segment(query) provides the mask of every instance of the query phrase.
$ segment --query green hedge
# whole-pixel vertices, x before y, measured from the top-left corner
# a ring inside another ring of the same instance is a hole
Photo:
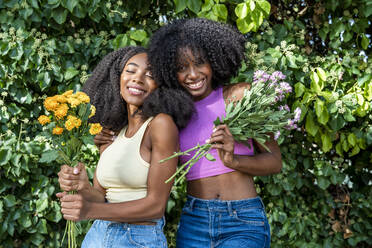
[[[372,189],[372,157],[371,153],[372,139],[372,88],[371,35],[372,3],[367,0],[290,1],[236,0],[113,1],[63,0],[0,0],[0,207],[0,247],[59,247],[65,225],[55,193],[59,191],[57,176],[58,164],[45,164],[38,162],[43,152],[49,149],[50,143],[41,135],[42,130],[36,119],[42,112],[42,101],[47,96],[70,89],[80,89],[99,60],[110,51],[131,44],[146,44],[151,34],[164,23],[175,18],[199,16],[233,24],[246,35],[249,42],[246,50],[248,61],[235,81],[252,81],[253,70],[264,69],[270,72],[279,70],[286,74],[288,82],[293,86],[295,92],[286,100],[292,110],[300,106],[302,110],[301,128],[288,134],[280,140],[284,164],[282,173],[274,176],[255,178],[256,187],[265,203],[272,231],[272,247],[370,247],[372,243]],[[170,247],[174,247],[177,224],[185,195],[185,184],[173,190],[168,204],[166,232]],[[99,152],[93,147],[83,147],[86,151],[85,161],[92,176]],[[79,239],[81,240],[90,225],[89,221],[81,222]]]

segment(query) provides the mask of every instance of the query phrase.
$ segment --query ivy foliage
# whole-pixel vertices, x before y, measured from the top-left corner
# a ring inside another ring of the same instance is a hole
[[[255,178],[257,189],[264,200],[272,231],[272,247],[370,247],[372,243],[372,192],[371,188],[372,180],[372,124],[372,84],[371,39],[372,3],[368,0],[313,0],[309,1],[277,0],[151,0],[124,1],[52,0],[0,0],[0,243],[0,247],[59,247],[65,225],[55,193],[60,191],[57,180],[58,165],[47,163],[47,158],[40,159],[43,152],[52,148],[49,140],[42,135],[42,129],[37,123],[37,118],[42,112],[42,103],[47,95],[54,95],[70,89],[79,90],[101,58],[110,51],[128,45],[145,45],[153,32],[168,21],[178,18],[203,17],[235,25],[248,39],[246,50],[248,58],[235,82],[252,80],[253,71],[263,69],[269,72],[279,70],[286,74],[288,82],[293,86],[295,92],[286,100],[292,111],[299,106],[302,110],[300,128],[279,140],[283,157],[283,170],[279,175]],[[172,190],[166,213],[168,223],[165,230],[170,247],[174,247],[178,220],[185,197],[185,183]],[[91,177],[98,158],[98,151],[91,146],[83,148],[85,152],[84,162],[88,164]],[[80,224],[80,241],[89,228],[90,222],[86,221]]]

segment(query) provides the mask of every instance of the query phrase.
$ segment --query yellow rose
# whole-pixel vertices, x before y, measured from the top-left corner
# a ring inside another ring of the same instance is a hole
[[[69,90],[65,92],[62,94],[62,95],[66,97],[69,96],[73,94],[73,90]]]
[[[55,115],[57,119],[61,119],[67,115],[68,109],[69,109],[67,104],[62,104],[56,109],[55,114]]]
[[[72,120],[68,119],[65,123],[65,126],[68,131],[71,131],[75,126],[74,127],[74,122]]]
[[[54,128],[53,129],[52,133],[57,135],[61,135],[63,132],[63,128],[57,126]]]
[[[95,106],[91,105],[90,109],[91,113],[90,112],[89,118],[95,115],[96,111],[96,110]]]
[[[86,94],[83,92],[77,92],[75,95],[75,97],[79,99],[81,102],[85,103],[89,103],[90,101],[90,97]]]
[[[63,95],[56,95],[53,97],[57,102],[62,103],[66,103],[67,101],[66,97]]]
[[[71,106],[73,108],[79,105],[80,103],[81,105],[81,101],[78,99],[72,96],[68,96],[70,97],[67,97],[67,101]]]
[[[39,116],[38,120],[41,125],[46,125],[44,124],[50,123],[50,118],[44,115],[40,115],[42,116]]]
[[[45,108],[49,111],[55,111],[59,105],[59,104],[55,99],[54,97],[48,97],[44,100],[44,104]]]
[[[89,130],[89,133],[93,135],[99,134],[102,130],[102,126],[98,123],[95,123],[91,124],[91,126]]]
[[[80,127],[82,122],[79,118],[75,118],[73,121],[74,125],[75,128],[79,128]]]

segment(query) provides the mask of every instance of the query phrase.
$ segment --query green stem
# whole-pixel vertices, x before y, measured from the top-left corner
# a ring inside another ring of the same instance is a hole
[[[183,152],[179,151],[180,152],[175,152],[174,154],[169,157],[166,158],[159,161],[159,163],[162,163],[176,157],[184,155],[188,155],[188,153],[195,150],[200,148],[201,147],[199,144]]]

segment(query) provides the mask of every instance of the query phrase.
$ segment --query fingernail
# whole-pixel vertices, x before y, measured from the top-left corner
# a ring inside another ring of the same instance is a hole
[[[112,135],[114,135],[116,134],[112,131],[110,131],[111,136]]]
[[[74,174],[78,174],[78,168],[74,168],[73,172]]]
[[[118,136],[113,136],[112,138],[113,142],[117,137]]]
[[[214,132],[218,129],[215,128],[211,131]]]
[[[205,140],[206,143],[209,143],[210,141],[210,139]]]

